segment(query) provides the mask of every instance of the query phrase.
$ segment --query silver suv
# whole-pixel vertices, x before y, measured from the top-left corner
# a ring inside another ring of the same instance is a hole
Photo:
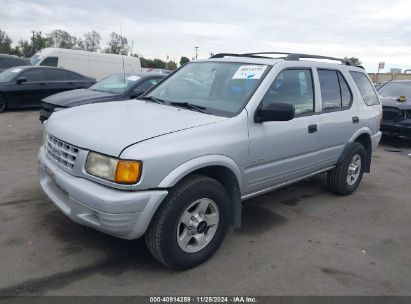
[[[290,184],[316,174],[326,172],[329,189],[339,195],[348,195],[358,187],[364,172],[370,172],[371,154],[382,136],[379,131],[382,108],[376,93],[363,68],[354,66],[350,62],[338,59],[339,63],[327,63],[316,59],[338,60],[334,58],[297,54],[286,54],[282,57],[272,58],[278,53],[254,53],[250,54],[218,54],[207,60],[200,60],[187,64],[163,80],[140,99],[82,106],[54,113],[45,125],[44,144],[39,151],[39,178],[41,186],[52,202],[74,221],[120,238],[135,239],[144,236],[148,248],[155,258],[168,267],[180,270],[195,266],[207,260],[220,245],[230,224],[240,225],[242,201]]]

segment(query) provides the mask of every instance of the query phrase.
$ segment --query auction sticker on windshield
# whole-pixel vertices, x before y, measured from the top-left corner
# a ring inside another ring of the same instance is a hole
[[[234,75],[233,75],[232,79],[260,79],[267,67],[267,65],[243,65],[238,68],[238,69]]]

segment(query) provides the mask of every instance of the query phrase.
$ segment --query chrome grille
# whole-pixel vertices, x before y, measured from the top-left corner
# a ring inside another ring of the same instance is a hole
[[[78,148],[62,141],[55,137],[47,133],[46,140],[46,151],[48,156],[61,166],[70,170],[74,168],[77,157],[79,150]]]

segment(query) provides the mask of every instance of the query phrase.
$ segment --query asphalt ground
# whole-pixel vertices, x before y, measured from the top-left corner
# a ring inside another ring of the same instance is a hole
[[[373,156],[372,173],[365,175],[359,189],[352,196],[341,197],[328,193],[325,184],[325,175],[320,175],[245,202],[243,212],[243,224],[241,228],[231,229],[221,247],[209,261],[197,268],[182,272],[174,272],[165,268],[151,257],[142,240],[128,241],[114,238],[72,222],[51,203],[42,192],[37,180],[37,152],[40,146],[42,133],[37,110],[0,113],[0,296],[11,295],[312,295],[411,295],[411,156],[411,147],[409,143],[393,140],[384,140]]]

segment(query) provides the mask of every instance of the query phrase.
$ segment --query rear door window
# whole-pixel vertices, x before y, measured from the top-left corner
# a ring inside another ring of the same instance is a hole
[[[338,72],[338,75],[341,92],[342,103],[342,107],[349,107],[350,104],[352,100],[352,94],[346,81],[340,72]]]
[[[376,105],[380,104],[379,100],[374,90],[374,89],[367,76],[363,73],[362,72],[350,71],[350,73],[361,94],[365,104],[369,106]]]
[[[351,103],[352,99],[352,94],[350,90],[348,85],[343,76],[339,71],[333,70],[323,70],[319,69],[318,74],[320,83],[322,102],[322,107],[323,111],[330,111],[337,110],[349,107]]]

